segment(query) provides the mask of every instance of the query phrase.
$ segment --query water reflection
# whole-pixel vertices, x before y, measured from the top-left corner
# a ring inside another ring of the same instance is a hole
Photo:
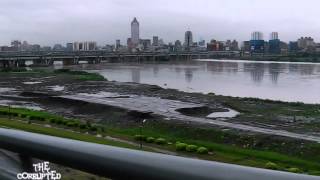
[[[193,77],[193,73],[192,69],[187,68],[186,70],[185,68],[185,78],[188,83],[190,83],[191,82]]]
[[[154,77],[157,77],[159,71],[159,67],[158,66],[154,66],[156,67],[153,67],[153,73]]]
[[[268,66],[271,81],[273,84],[277,84],[281,69],[284,69],[284,67],[280,67],[284,65],[277,63],[272,63],[274,64],[270,64],[269,67]]]
[[[244,64],[244,70],[245,72],[249,72],[251,76],[252,81],[257,84],[258,84],[263,81],[264,76],[265,64],[255,63],[251,64],[248,63]]]
[[[190,92],[199,92],[206,93],[213,92],[217,94],[244,97],[255,97],[269,99],[288,101],[300,101],[308,103],[320,103],[320,64],[305,64],[283,63],[268,63],[246,62],[232,62],[226,61],[201,62],[197,61],[185,63],[181,62],[177,63],[159,64],[154,63],[152,64],[108,64],[96,66],[89,66],[85,68],[95,70],[111,80],[122,81],[126,82],[129,81],[140,83],[155,84],[167,88],[172,88]]]
[[[140,83],[140,77],[141,79],[140,74],[140,68],[134,68],[131,70],[132,78],[132,82],[139,83]]]

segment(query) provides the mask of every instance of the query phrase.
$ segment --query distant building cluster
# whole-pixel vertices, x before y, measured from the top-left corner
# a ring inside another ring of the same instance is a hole
[[[316,43],[312,37],[302,37],[294,41],[287,43],[280,40],[278,32],[271,32],[268,40],[265,40],[263,33],[258,31],[252,32],[250,40],[244,41],[240,45],[237,40],[230,40],[223,41],[212,39],[208,42],[202,39],[197,42],[193,36],[193,32],[189,30],[184,33],[184,39],[182,42],[179,40],[175,40],[174,42],[166,43],[162,39],[155,35],[150,39],[141,38],[140,33],[140,24],[136,17],[131,21],[131,36],[127,40],[126,44],[121,44],[121,42],[118,38],[113,45],[98,46],[96,42],[92,41],[69,42],[64,46],[60,44],[56,44],[52,47],[48,46],[41,46],[37,44],[30,44],[26,41],[13,40],[10,46],[0,46],[0,51],[94,51],[99,50],[111,52],[170,52],[193,51],[240,51],[247,54],[284,54],[300,52],[309,52],[311,53],[320,52],[320,43]]]
[[[245,52],[252,53],[260,53],[279,54],[283,54],[301,52],[317,53],[320,52],[320,43],[316,43],[313,38],[309,37],[302,37],[300,38],[296,41],[291,41],[288,43],[284,42],[280,40],[278,32],[271,32],[269,41],[265,41],[261,32],[253,32],[251,35],[251,40],[249,41],[244,41],[241,50]]]

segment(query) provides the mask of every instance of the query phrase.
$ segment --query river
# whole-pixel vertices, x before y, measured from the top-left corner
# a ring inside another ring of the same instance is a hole
[[[242,61],[230,60],[192,60],[192,61],[157,63],[109,63],[94,65],[82,65],[83,69],[89,70],[100,73],[108,79],[117,81],[142,83],[158,85],[165,88],[171,88],[189,92],[195,92],[208,93],[212,92],[216,94],[240,97],[253,97],[257,98],[277,100],[293,102],[316,103],[320,103],[320,64],[312,63],[265,62]]]

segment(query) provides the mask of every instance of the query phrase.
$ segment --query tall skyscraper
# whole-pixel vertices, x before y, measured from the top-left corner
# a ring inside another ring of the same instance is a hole
[[[139,43],[139,38],[140,40],[139,33],[139,23],[136,18],[136,16],[131,23],[131,41],[134,46],[137,46]]]
[[[264,53],[265,49],[265,43],[263,39],[263,33],[261,32],[256,31],[256,32],[251,33],[251,37],[250,44],[251,53]]]
[[[185,40],[184,45],[187,50],[189,50],[189,49],[193,44],[193,39],[192,32],[190,31],[186,31],[185,34]]]
[[[280,54],[281,52],[281,48],[280,46],[281,42],[278,35],[278,32],[273,32],[270,34],[269,47],[269,53],[274,54]]]
[[[278,34],[278,32],[272,32],[270,36],[270,40],[275,40],[279,39]]]
[[[255,31],[257,32],[252,32],[251,36],[251,40],[263,40],[263,33],[261,32]]]
[[[73,50],[76,51],[89,51],[96,50],[97,48],[97,43],[93,41],[87,41],[83,42],[74,42],[73,45]]]

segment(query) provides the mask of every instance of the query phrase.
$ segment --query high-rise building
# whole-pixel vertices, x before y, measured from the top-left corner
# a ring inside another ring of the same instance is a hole
[[[280,54],[281,52],[281,48],[280,46],[281,42],[280,40],[277,32],[272,32],[270,35],[270,39],[268,45],[268,52],[272,54]]]
[[[155,46],[159,46],[159,40],[158,36],[153,36],[153,41],[152,45]]]
[[[150,50],[151,46],[151,40],[149,39],[141,39],[140,42],[140,44],[142,44],[144,52],[145,51]]]
[[[140,36],[139,33],[139,23],[136,18],[136,16],[131,23],[131,41],[134,46],[137,46],[139,43]]]
[[[238,51],[239,50],[239,46],[238,41],[234,40],[231,42],[231,49],[230,50],[234,51]]]
[[[120,49],[121,45],[121,43],[119,39],[117,40],[116,41],[116,47],[115,45],[116,50]]]
[[[316,43],[315,43],[313,38],[309,37],[301,37],[298,41],[297,40],[299,49],[303,49],[301,50],[306,49],[311,47],[315,47]]]
[[[206,45],[205,40],[200,40],[198,44],[198,45],[202,47]]]
[[[193,44],[193,36],[191,31],[186,31],[185,34],[185,40],[184,45],[186,50],[190,50],[190,48]]]
[[[97,45],[96,42],[92,41],[88,42],[74,42],[73,45],[73,50],[76,51],[92,51],[97,49]]]
[[[181,51],[182,49],[182,45],[180,40],[176,40],[174,46],[174,51]]]
[[[298,42],[296,41],[290,41],[288,46],[289,48],[289,52],[295,52],[299,51]]]
[[[254,31],[256,32],[252,32],[251,35],[251,40],[263,40],[263,33],[262,32]]]
[[[244,41],[242,45],[241,50],[247,52],[251,51],[250,42],[251,41]]]
[[[73,43],[66,43],[66,51],[73,51]]]
[[[270,40],[275,40],[279,39],[278,34],[278,32],[272,32],[270,35]]]
[[[225,43],[221,41],[218,41],[214,39],[213,39],[209,42],[211,43],[207,43],[207,51],[221,51],[225,50],[225,45],[224,45]]]
[[[250,42],[251,52],[254,53],[264,53],[265,49],[265,43],[263,39],[263,33],[261,32],[256,31],[256,32],[251,33],[251,38]]]

